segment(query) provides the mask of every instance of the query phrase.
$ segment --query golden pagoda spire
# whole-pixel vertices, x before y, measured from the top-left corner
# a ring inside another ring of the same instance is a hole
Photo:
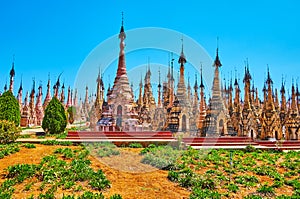
[[[244,105],[243,109],[249,110],[251,109],[250,104],[250,82],[252,78],[249,71],[248,62],[247,65],[245,67],[245,75],[243,81],[245,83],[244,92]]]
[[[296,99],[296,93],[295,88],[293,83],[292,87],[292,91],[291,102],[291,106],[290,110],[291,109],[290,111],[291,115],[298,115],[298,109]]]
[[[268,70],[266,83],[268,87],[267,90],[267,105],[266,109],[270,111],[276,110],[275,109],[273,97],[272,86],[273,82],[270,76],[269,68],[268,66]]]
[[[281,108],[280,106],[281,112],[287,113],[286,112],[286,103],[285,90],[283,81],[282,79],[282,84],[280,92],[281,92]]]
[[[140,81],[139,88],[139,95],[138,102],[138,106],[141,107],[143,106],[143,98],[142,91],[143,87],[142,76]]]
[[[200,100],[199,109],[199,113],[198,128],[202,130],[201,131],[203,130],[206,114],[206,106],[204,89],[205,89],[203,82],[202,68],[202,64],[201,63],[200,73],[201,71],[200,76]]]
[[[159,77],[158,92],[158,107],[161,108],[162,107],[161,96],[161,81],[160,68],[158,72],[159,73]]]

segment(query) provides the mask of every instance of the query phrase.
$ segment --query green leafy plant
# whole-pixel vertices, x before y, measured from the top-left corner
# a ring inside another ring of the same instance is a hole
[[[92,152],[98,154],[96,155],[102,158],[103,157],[107,157],[117,155],[121,154],[120,153],[120,152],[116,146],[113,143],[109,142],[98,142],[100,143],[95,143],[87,144],[85,145],[88,150]]]
[[[13,142],[17,139],[20,134],[21,130],[18,126],[17,128],[15,124],[13,121],[4,120],[0,120],[0,144],[5,144]]]
[[[197,187],[193,189],[191,195],[190,194],[190,199],[201,199],[199,198],[207,199],[205,198],[214,199],[219,199],[221,198],[221,194],[216,191],[214,191],[207,189],[202,189]]]
[[[130,143],[129,146],[131,148],[143,148],[143,145],[140,143]]]
[[[4,158],[4,157],[14,153],[19,152],[20,148],[19,147],[19,143],[12,143],[8,144],[2,145],[0,143],[0,159]]]
[[[27,178],[32,177],[35,173],[37,167],[35,165],[25,164],[16,164],[18,165],[10,166],[9,165],[8,170],[7,168],[8,173],[6,177],[11,178],[15,178],[18,183],[22,182]]]
[[[262,194],[266,196],[273,196],[275,193],[274,188],[271,186],[269,186],[265,184],[264,185],[257,189],[257,192]]]
[[[172,167],[173,167],[176,161],[181,154],[182,152],[181,150],[173,149],[172,147],[168,146],[157,146],[159,147],[149,148],[145,149],[147,150],[142,150],[141,154],[145,157],[140,161],[145,164],[148,164],[161,169],[168,170]]]
[[[115,194],[111,196],[110,195],[110,199],[122,199],[122,196],[119,194]]]
[[[20,122],[21,115],[20,114],[20,109],[19,104],[17,100],[11,91],[5,91],[0,97],[0,120],[5,120],[13,122],[16,125],[14,126],[19,126]]]
[[[239,191],[239,187],[235,184],[230,183],[227,188],[228,188],[229,191],[236,193]]]
[[[70,106],[70,108],[69,106],[67,110],[68,116],[68,121],[70,124],[74,124],[73,123],[75,120],[76,111],[76,107],[72,106]]]
[[[88,191],[85,192],[80,196],[76,199],[103,199],[105,198],[102,193],[95,193]]]
[[[69,141],[64,141],[50,140],[46,140],[41,142],[40,143],[40,144],[47,145],[56,145],[67,146],[71,146],[73,143]]]
[[[33,144],[29,143],[24,143],[26,144],[23,144],[24,147],[29,149],[31,148],[35,148],[37,147]]]
[[[45,110],[45,115],[42,122],[42,127],[46,133],[55,134],[61,133],[64,132],[65,129],[67,124],[67,120],[64,107],[63,106],[61,102],[55,97],[49,102]]]

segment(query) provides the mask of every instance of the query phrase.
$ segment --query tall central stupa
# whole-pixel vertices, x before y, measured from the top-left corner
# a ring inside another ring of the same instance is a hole
[[[131,111],[134,99],[132,90],[129,83],[126,69],[125,54],[125,43],[126,35],[124,29],[123,20],[122,18],[122,23],[119,35],[120,43],[120,49],[119,56],[117,73],[114,82],[114,84],[108,95],[108,104],[112,109],[112,113],[114,116],[116,120],[116,124],[119,128],[120,127],[124,126],[124,122],[128,119],[130,118],[130,111]]]

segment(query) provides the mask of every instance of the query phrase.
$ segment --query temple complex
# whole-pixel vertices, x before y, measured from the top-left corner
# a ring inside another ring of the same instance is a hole
[[[170,59],[166,77],[161,77],[160,70],[158,74],[159,80],[157,87],[157,95],[153,92],[151,78],[151,66],[149,62],[145,72],[145,76],[140,79],[138,96],[135,96],[127,74],[125,46],[126,35],[122,19],[121,29],[118,36],[119,40],[119,52],[118,63],[113,85],[107,85],[107,91],[100,71],[95,79],[96,91],[95,95],[89,93],[89,87],[86,85],[85,94],[81,100],[76,88],[74,91],[69,87],[66,95],[64,83],[60,89],[60,74],[53,88],[53,94],[66,108],[75,107],[77,115],[74,120],[88,122],[91,130],[98,131],[170,131],[174,133],[180,132],[185,136],[210,137],[231,136],[250,137],[254,139],[300,140],[300,94],[293,81],[292,87],[288,89],[283,82],[279,94],[274,86],[269,69],[262,90],[263,99],[259,99],[259,89],[254,85],[248,61],[245,64],[243,85],[238,83],[238,78],[231,79],[227,85],[221,82],[220,75],[221,62],[218,48],[217,48],[214,62],[209,67],[215,67],[212,81],[211,96],[205,91],[201,64],[200,73],[200,84],[195,74],[195,82],[186,81],[185,66],[188,61],[184,49],[183,41],[178,53],[178,61],[179,75],[176,86],[174,76],[174,59]],[[36,96],[34,80],[31,92],[27,92],[23,102],[23,93],[22,79],[16,97],[20,106],[21,118],[21,126],[30,126],[41,125],[44,116],[44,112],[51,99],[51,82],[49,76],[46,94],[43,102],[42,84],[39,88]],[[10,73],[9,91],[13,92],[15,69],[13,61]],[[290,90],[291,96],[286,96],[286,89]],[[7,90],[6,83],[3,91]]]

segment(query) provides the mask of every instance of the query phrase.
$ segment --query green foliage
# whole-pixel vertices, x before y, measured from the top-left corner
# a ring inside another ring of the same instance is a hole
[[[239,191],[239,187],[235,184],[230,183],[227,188],[228,188],[229,191],[236,193]]]
[[[15,126],[19,126],[20,122],[21,115],[20,114],[20,109],[19,104],[16,98],[14,97],[12,92],[10,91],[5,91],[0,97],[0,120],[5,120],[9,121],[14,122]]]
[[[251,195],[249,195],[243,198],[246,199],[263,199],[261,196],[257,195],[249,194]]]
[[[69,106],[71,107],[68,107],[67,111],[68,117],[68,121],[70,124],[74,124],[73,123],[75,119],[76,112],[76,108],[74,106]]]
[[[102,193],[93,193],[89,191],[87,191],[82,194],[84,195],[79,196],[78,199],[103,199],[105,198]]]
[[[115,194],[111,196],[110,199],[122,199],[122,196],[119,194]]]
[[[109,142],[101,142],[97,143],[93,143],[87,144],[85,145],[88,150],[96,153],[97,155],[98,156],[102,158],[103,157],[107,157],[117,155],[121,154],[120,153],[120,152],[116,146],[113,143]]]
[[[271,186],[269,186],[265,184],[256,190],[258,191],[256,192],[263,194],[265,196],[273,196],[275,193],[274,188]]]
[[[63,141],[49,140],[44,140],[46,141],[43,141],[39,144],[48,145],[56,145],[67,146],[71,146],[73,143],[70,141]]]
[[[91,162],[88,158],[89,151],[83,148],[75,150],[68,148],[59,148],[55,150],[53,155],[45,156],[38,165],[32,164],[18,164],[8,167],[6,178],[8,178],[0,187],[0,198],[11,198],[14,191],[14,186],[21,183],[26,179],[37,179],[40,184],[39,191],[43,192],[38,195],[38,198],[54,198],[58,188],[61,190],[66,190],[83,191],[82,185],[81,188],[75,187],[79,182],[89,184],[90,188],[98,191],[102,191],[105,189],[110,187],[110,182],[101,170],[95,172],[91,167]],[[102,194],[95,194],[90,192],[86,192],[78,198],[104,198]],[[25,186],[24,191],[29,191],[34,183],[31,180]],[[73,198],[76,196],[66,196],[63,198]]]
[[[256,151],[256,148],[255,147],[251,145],[247,145],[245,149],[243,150],[246,152],[252,152]]]
[[[12,180],[8,179],[7,181],[6,179],[0,187],[0,198],[3,199],[1,198],[5,199],[9,199],[11,198],[13,193],[15,189],[13,186],[16,184],[15,180]]]
[[[217,191],[213,191],[208,189],[202,189],[197,187],[193,189],[191,195],[190,194],[190,199],[209,199],[207,198],[212,199],[220,199],[221,197],[221,193],[220,195]]]
[[[143,148],[143,145],[140,143],[130,143],[129,146],[131,148]]]
[[[62,104],[58,99],[54,97],[49,103],[46,108],[45,111],[45,115],[42,122],[42,127],[46,133],[55,134],[61,133],[64,132],[65,129],[67,124],[67,120],[64,108]]]
[[[24,190],[25,191],[29,191],[31,188],[33,184],[33,182],[29,182],[31,183],[26,184]]]
[[[0,144],[4,144],[14,142],[18,137],[21,131],[22,130],[18,127],[16,127],[15,123],[13,121],[1,120],[0,121]]]
[[[4,158],[4,157],[14,153],[19,152],[20,148],[19,147],[19,143],[9,143],[11,144],[0,145],[0,159]]]
[[[99,170],[95,173],[93,173],[91,180],[90,178],[89,184],[93,189],[98,190],[100,191],[110,187],[110,183],[106,178],[103,172],[101,171],[103,170]]]
[[[18,165],[10,166],[9,165],[8,170],[7,168],[8,173],[6,177],[16,179],[17,182],[20,183],[24,181],[26,179],[33,176],[34,175],[36,170],[36,166],[35,165],[25,164],[16,164]]]
[[[58,139],[65,139],[67,136],[67,131],[64,131],[64,132],[56,135],[55,138]]]
[[[23,146],[26,148],[30,149],[31,148],[35,148],[37,147],[33,144],[29,143],[25,143]]]
[[[288,180],[284,183],[287,185],[292,186],[295,190],[300,189],[300,181],[295,179],[293,180]]]
[[[169,146],[157,146],[159,147],[150,148],[146,148],[146,149],[141,151],[141,153],[144,156],[141,162],[145,164],[147,164],[151,165],[160,169],[169,170],[175,163],[178,158],[182,152],[182,151],[175,149]]]
[[[74,157],[75,155],[75,153],[71,150],[73,149],[67,148],[59,148],[55,150],[54,153],[62,154],[64,158],[65,158],[69,159]]]
[[[256,178],[258,177],[246,175],[239,175],[241,176],[236,176],[235,178],[235,182],[239,184],[245,185],[247,187],[252,186],[254,186],[260,181]]]

